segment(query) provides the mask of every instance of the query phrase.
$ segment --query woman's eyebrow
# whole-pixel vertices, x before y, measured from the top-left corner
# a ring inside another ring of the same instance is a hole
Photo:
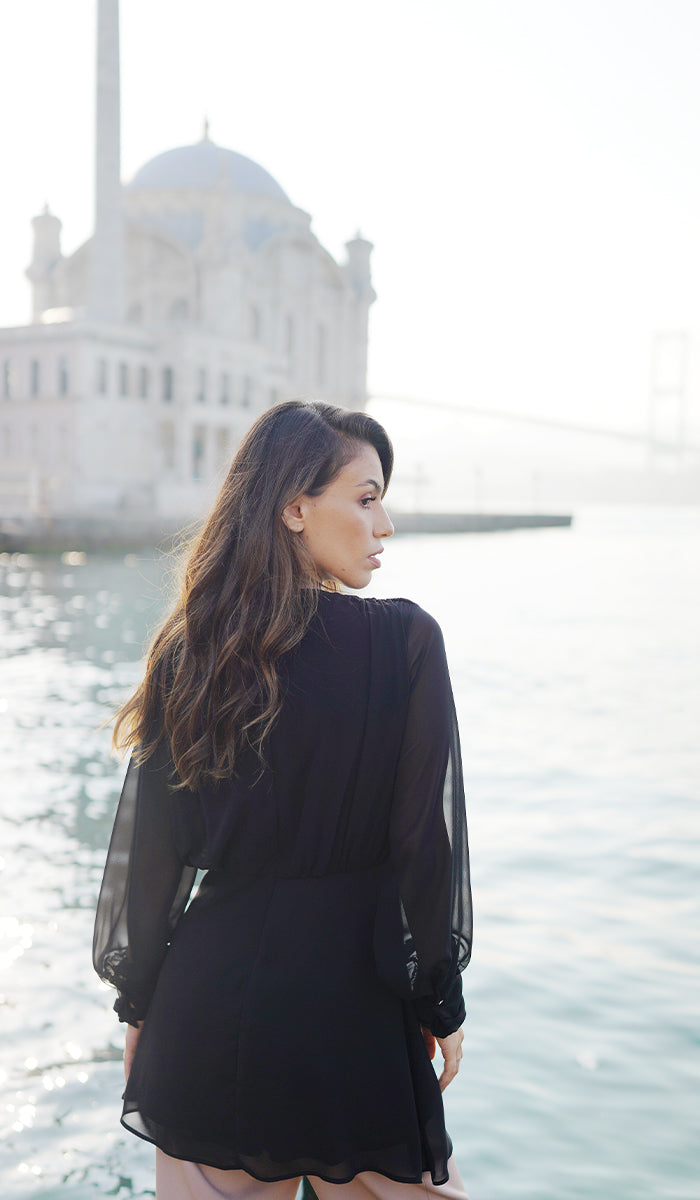
[[[381,492],[382,489],[379,483],[373,479],[368,479],[356,485],[357,487],[363,487],[368,484],[372,485],[377,491]]]

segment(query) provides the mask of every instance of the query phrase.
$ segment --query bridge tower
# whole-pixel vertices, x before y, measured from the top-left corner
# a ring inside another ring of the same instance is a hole
[[[651,348],[650,381],[647,438],[647,465],[649,469],[668,464],[669,451],[674,457],[676,466],[680,466],[685,454],[687,439],[688,399],[688,381],[691,341],[689,331],[681,330],[656,331],[652,336]]]

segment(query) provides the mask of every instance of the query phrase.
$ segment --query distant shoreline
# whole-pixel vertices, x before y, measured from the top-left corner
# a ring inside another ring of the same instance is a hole
[[[98,517],[7,519],[0,521],[0,553],[30,552],[77,551],[112,552],[128,551],[155,545],[168,546],[187,537],[188,532],[195,532],[200,522],[184,524],[122,516]],[[574,518],[569,514],[426,512],[391,512],[396,534],[475,533],[558,526],[570,527]]]

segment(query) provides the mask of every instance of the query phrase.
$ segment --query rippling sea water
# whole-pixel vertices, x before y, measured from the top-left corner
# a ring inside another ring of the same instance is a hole
[[[586,508],[576,512],[572,529],[394,538],[367,594],[411,596],[437,616],[444,630],[460,719],[471,843],[475,910],[474,956],[464,978],[468,1011],[463,1068],[444,1098],[459,1165],[472,1200],[660,1200],[697,1200],[700,1195],[699,1127],[700,902],[700,510],[689,508]],[[119,1127],[122,1030],[110,1008],[114,994],[93,976],[90,957],[93,909],[124,767],[109,757],[109,731],[98,728],[138,679],[143,640],[162,610],[163,560],[153,556],[0,556],[0,886],[1,1196],[76,1199],[153,1195],[152,1149]]]

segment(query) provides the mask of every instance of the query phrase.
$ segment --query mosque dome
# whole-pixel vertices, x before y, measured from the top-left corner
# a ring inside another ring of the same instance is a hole
[[[288,197],[273,177],[256,162],[236,152],[217,145],[211,141],[205,131],[205,136],[197,143],[165,151],[144,164],[126,186],[129,191],[190,189],[204,191],[212,190],[222,182],[239,192],[290,202]]]

